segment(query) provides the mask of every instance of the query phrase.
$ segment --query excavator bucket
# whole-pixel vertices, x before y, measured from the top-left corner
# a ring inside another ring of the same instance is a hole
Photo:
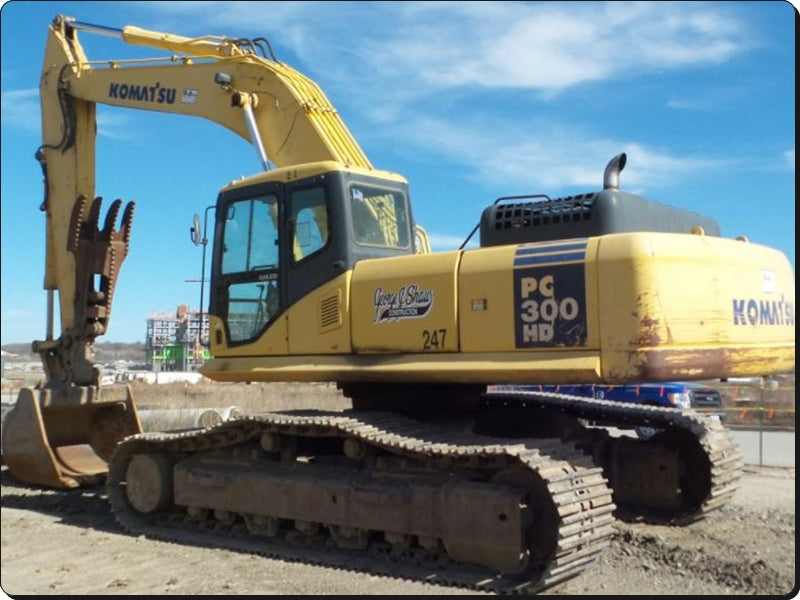
[[[107,473],[107,464],[118,442],[130,435],[141,433],[142,429],[130,389],[126,386],[125,398],[99,401],[99,393],[85,395],[81,403],[57,402],[49,389],[21,388],[15,407],[4,418],[2,437],[2,453],[4,461],[12,475],[19,480],[31,484],[67,489],[98,484],[103,482]]]

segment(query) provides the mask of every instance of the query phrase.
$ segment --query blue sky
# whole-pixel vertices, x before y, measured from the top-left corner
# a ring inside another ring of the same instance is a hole
[[[57,13],[109,27],[130,25],[188,36],[267,37],[280,58],[319,83],[376,167],[403,174],[409,180],[415,219],[429,231],[434,251],[455,249],[477,223],[483,208],[500,196],[545,193],[552,197],[599,190],[606,161],[623,150],[629,156],[620,187],[658,201],[716,217],[726,238],[740,235],[785,252],[794,266],[795,198],[795,8],[786,2],[305,2],[40,2],[13,0],[0,10],[2,77],[1,217],[2,236],[2,344],[42,339],[45,333],[44,216],[40,211],[43,177],[33,154],[40,143],[38,85],[48,24]],[[258,172],[261,163],[248,143],[213,124],[195,119],[101,106],[98,111],[98,196],[137,201],[130,251],[117,286],[110,330],[100,341],[144,342],[148,314],[174,311],[179,303],[199,308],[202,251],[188,240],[192,217],[214,203],[218,190],[233,178]],[[112,38],[80,34],[89,59],[121,59],[141,55],[141,51]]]

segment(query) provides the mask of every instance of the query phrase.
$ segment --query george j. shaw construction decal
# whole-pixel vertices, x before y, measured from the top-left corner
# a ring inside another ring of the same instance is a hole
[[[517,249],[514,261],[515,338],[517,347],[568,347],[585,346],[587,337],[585,286],[585,268],[586,240],[574,240],[554,245],[530,247],[522,246]]]
[[[374,323],[392,322],[405,319],[415,319],[425,317],[433,307],[434,293],[432,289],[425,289],[415,284],[410,284],[395,290],[385,290],[381,288],[376,289],[374,297]]]

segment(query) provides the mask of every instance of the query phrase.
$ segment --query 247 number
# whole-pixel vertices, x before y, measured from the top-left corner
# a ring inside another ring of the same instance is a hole
[[[447,331],[446,329],[440,329],[436,330],[423,330],[422,334],[423,338],[423,350],[438,350],[444,348]]]

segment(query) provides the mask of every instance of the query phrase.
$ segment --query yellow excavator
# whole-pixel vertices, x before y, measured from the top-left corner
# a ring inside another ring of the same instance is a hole
[[[632,405],[558,394],[519,391],[528,383],[618,383],[762,376],[794,369],[794,272],[786,257],[772,248],[721,236],[716,221],[696,213],[655,203],[619,189],[624,153],[608,162],[599,191],[559,198],[538,195],[500,198],[480,215],[480,247],[431,253],[424,230],[415,224],[404,177],[374,168],[317,84],[276,59],[266,39],[192,38],[128,27],[116,29],[57,16],[50,26],[41,82],[43,142],[37,154],[45,175],[47,339],[33,344],[45,363],[46,384],[22,391],[4,426],[3,456],[13,476],[28,483],[65,488],[105,482],[111,508],[122,527],[139,534],[252,548],[286,557],[294,546],[370,562],[372,571],[492,591],[535,592],[583,572],[610,543],[614,518],[641,518],[677,524],[695,521],[725,504],[735,491],[742,457],[720,422],[687,409]],[[116,199],[101,224],[101,199],[95,196],[95,111],[96,103],[207,118],[251,142],[265,170],[222,187],[216,203],[209,315],[210,353],[202,373],[217,382],[334,381],[353,404],[349,411],[290,411],[248,415],[202,430],[142,433],[133,397],[109,397],[93,359],[94,340],[107,331],[115,285],[128,248],[133,209]],[[78,39],[79,32],[107,35],[172,53],[161,59],[88,61]],[[659,431],[645,442],[623,434],[643,425]],[[53,337],[54,292],[58,292],[61,336]]]

